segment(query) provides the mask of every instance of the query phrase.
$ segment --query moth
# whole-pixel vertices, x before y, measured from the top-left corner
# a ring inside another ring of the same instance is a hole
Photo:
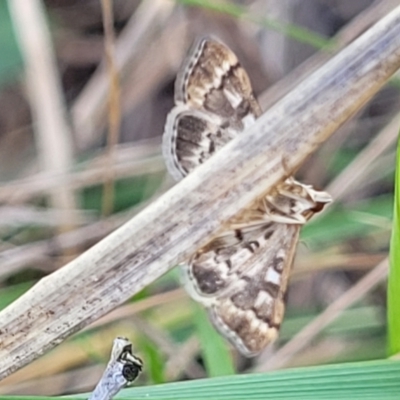
[[[268,194],[229,222],[225,230],[204,247],[198,250],[182,268],[187,290],[192,297],[206,307],[213,325],[246,357],[256,356],[277,337],[285,309],[285,295],[301,226],[315,213],[321,210],[332,199],[328,193],[316,190],[289,177],[278,185]],[[176,180],[180,180],[211,157],[228,142],[244,132],[261,114],[261,109],[254,95],[249,77],[233,52],[224,44],[213,38],[202,38],[194,44],[178,74],[175,84],[175,106],[168,115],[163,138],[163,152],[168,170]]]

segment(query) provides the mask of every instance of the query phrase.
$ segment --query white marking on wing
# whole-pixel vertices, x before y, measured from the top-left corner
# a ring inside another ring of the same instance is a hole
[[[255,300],[254,305],[255,308],[258,308],[264,305],[265,304],[272,305],[272,304],[274,300],[270,294],[268,292],[264,291],[261,290],[258,294]]]
[[[260,329],[263,322],[254,315],[254,318],[251,319],[250,326],[250,330],[254,332],[258,331]]]
[[[226,97],[232,106],[234,108],[235,108],[241,103],[243,99],[242,96],[236,93],[230,92],[232,91],[226,90],[224,89],[223,91]]]
[[[285,250],[281,248],[281,249],[278,250],[277,254],[277,258],[281,258],[284,259],[286,254]]]
[[[260,334],[264,336],[267,335],[268,332],[270,328],[268,324],[266,322],[262,322],[262,324],[260,326],[259,331],[260,329]]]
[[[265,276],[265,280],[266,282],[270,282],[278,286],[280,285],[281,278],[281,274],[275,270],[276,269],[269,267]]]

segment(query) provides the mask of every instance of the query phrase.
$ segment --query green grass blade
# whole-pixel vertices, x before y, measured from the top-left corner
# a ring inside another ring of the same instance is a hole
[[[151,399],[156,400],[168,399],[181,400],[245,400],[263,400],[296,399],[306,400],[327,399],[332,400],[355,399],[394,400],[400,398],[400,361],[382,360],[354,363],[338,364],[319,367],[300,368],[284,370],[263,374],[238,375],[181,382],[145,387],[137,387],[124,390],[115,398],[129,400]],[[88,395],[70,396],[70,399],[84,399]]]
[[[204,363],[209,376],[213,377],[226,375],[230,375],[235,373],[234,365],[226,343],[222,337],[216,331],[211,324],[205,311],[202,307],[196,304],[192,304],[195,309],[195,322],[201,345]]]
[[[387,304],[388,308],[388,348],[389,356],[400,352],[400,219],[400,141],[398,142],[397,155],[395,181],[394,212],[393,219],[393,224],[390,248],[390,268],[388,286],[388,300]]]
[[[170,399],[179,400],[270,400],[290,399],[313,400],[321,399],[338,400],[362,400],[396,400],[400,399],[400,361],[386,360],[373,361],[281,370],[263,374],[253,374],[228,376],[149,386],[125,389],[117,395],[115,399],[134,400],[146,399],[159,400],[166,400]],[[50,399],[50,397],[2,396],[0,400],[39,400]],[[87,394],[68,396],[68,400],[77,399],[82,400],[87,398]]]
[[[288,24],[268,18],[255,16],[247,12],[246,8],[240,6],[232,3],[212,0],[176,0],[181,3],[190,6],[195,6],[210,9],[214,11],[226,14],[236,18],[242,18],[268,28],[272,29],[300,42],[308,44],[319,49],[329,49],[333,42],[331,40],[300,26],[292,24]]]
[[[145,337],[140,337],[137,344],[141,351],[141,357],[144,361],[146,366],[146,371],[149,381],[153,383],[161,383],[165,382],[164,369],[165,364],[163,359],[157,346]]]

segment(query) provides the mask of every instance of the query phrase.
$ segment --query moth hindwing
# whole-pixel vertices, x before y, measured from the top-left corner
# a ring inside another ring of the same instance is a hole
[[[301,226],[316,212],[321,210],[331,199],[327,193],[314,190],[311,186],[305,185],[290,177],[276,187],[262,199],[231,220],[224,231],[203,248],[198,250],[182,268],[187,289],[193,298],[205,306],[215,327],[245,356],[255,356],[277,337],[284,313],[284,298]],[[168,116],[163,139],[163,152],[169,172],[177,180],[181,179],[207,160],[228,142],[244,132],[261,115],[261,110],[254,96],[249,77],[232,51],[222,43],[212,38],[202,38],[195,43],[177,76],[175,87],[175,106]]]

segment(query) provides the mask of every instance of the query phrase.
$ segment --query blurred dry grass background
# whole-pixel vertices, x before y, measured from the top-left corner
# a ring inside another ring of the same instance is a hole
[[[166,115],[173,105],[173,85],[177,70],[190,44],[196,36],[213,34],[225,42],[235,51],[247,70],[264,109],[274,103],[296,83],[397,5],[397,0],[341,0],[260,0],[227,2],[223,12],[211,9],[206,1],[181,2],[113,0],[115,43],[108,43],[108,64],[104,57],[105,40],[101,0],[45,0],[45,18],[30,26],[32,38],[36,31],[48,32],[53,48],[31,43],[31,52],[18,50],[7,1],[0,2],[0,227],[0,308],[4,307],[39,280],[104,237],[171,185],[159,150]],[[334,206],[303,230],[288,296],[288,310],[278,343],[258,359],[246,360],[233,353],[233,362],[237,371],[267,370],[285,366],[306,365],[381,358],[385,355],[387,258],[391,228],[395,147],[399,125],[399,82],[394,78],[357,116],[345,125],[300,170],[297,177],[318,187],[325,187],[335,199]],[[123,335],[133,340],[146,366],[140,381],[145,384],[207,376],[206,349],[217,337],[198,335],[198,310],[180,287],[177,271],[172,271],[130,301],[30,365],[0,383],[0,394],[62,394],[90,390],[102,373],[114,336]],[[111,110],[113,129],[108,129],[109,80],[115,79],[112,93],[118,95]],[[314,44],[297,29],[284,28],[300,26],[314,33]],[[104,206],[104,187],[113,192]],[[281,22],[272,26],[270,19]]]

